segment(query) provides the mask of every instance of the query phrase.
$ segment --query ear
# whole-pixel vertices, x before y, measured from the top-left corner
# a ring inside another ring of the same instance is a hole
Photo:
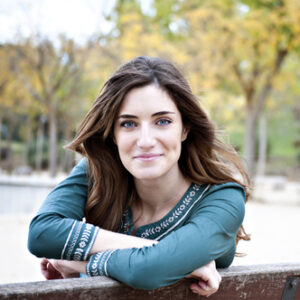
[[[187,137],[190,130],[188,127],[184,127],[182,131],[182,133],[181,142],[185,141]]]

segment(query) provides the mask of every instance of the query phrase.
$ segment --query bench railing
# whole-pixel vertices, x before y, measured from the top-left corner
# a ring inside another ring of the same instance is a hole
[[[33,282],[0,285],[0,299],[19,299],[26,300],[37,299],[41,300],[46,299],[66,300],[85,299],[132,300],[140,299],[144,300],[163,299],[174,300],[185,299],[199,299],[198,295],[192,293],[189,288],[192,279],[184,279],[173,285],[151,291],[140,290],[131,288],[111,279],[104,277],[82,278]],[[237,299],[270,300],[300,300],[300,262],[298,263],[243,266],[234,266],[227,269],[219,269],[222,277],[222,282],[218,292],[209,298],[211,300],[233,300]]]

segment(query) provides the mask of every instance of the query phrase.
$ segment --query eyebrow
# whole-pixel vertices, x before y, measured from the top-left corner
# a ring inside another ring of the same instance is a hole
[[[159,111],[161,112],[157,112],[151,115],[153,117],[162,115],[171,114],[175,114],[175,112],[167,111]],[[137,119],[138,117],[134,115],[127,114],[123,114],[118,117],[119,118],[124,118]]]

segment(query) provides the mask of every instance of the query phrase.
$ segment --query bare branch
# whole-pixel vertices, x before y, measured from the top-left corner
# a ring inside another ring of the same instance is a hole
[[[42,97],[39,94],[30,81],[26,75],[25,77],[22,69],[21,71],[20,64],[21,59],[25,59],[29,61],[29,64],[33,67],[35,67],[36,63],[34,61],[21,47],[15,46],[14,48],[16,55],[12,57],[12,56],[9,57],[10,61],[10,66],[11,70],[21,81],[31,96],[38,101],[41,102],[43,101]]]
[[[286,48],[282,49],[278,47],[274,67],[272,71],[270,73],[267,78],[264,86],[260,93],[258,95],[256,99],[256,104],[253,112],[255,117],[257,117],[259,113],[262,109],[267,98],[270,93],[273,86],[273,81],[276,76],[279,72],[284,61],[288,53],[288,49]]]
[[[234,72],[236,75],[244,92],[246,96],[246,101],[250,104],[252,103],[253,95],[255,90],[253,85],[255,81],[255,80],[251,78],[251,79],[247,81],[243,76],[242,72],[240,70],[238,65],[236,64],[234,64],[233,68]]]

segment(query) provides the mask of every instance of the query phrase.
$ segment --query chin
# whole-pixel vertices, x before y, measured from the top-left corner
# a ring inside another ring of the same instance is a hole
[[[135,179],[142,180],[153,180],[158,178],[162,176],[162,173],[160,172],[151,172],[143,171],[145,172],[132,173],[132,174]]]

